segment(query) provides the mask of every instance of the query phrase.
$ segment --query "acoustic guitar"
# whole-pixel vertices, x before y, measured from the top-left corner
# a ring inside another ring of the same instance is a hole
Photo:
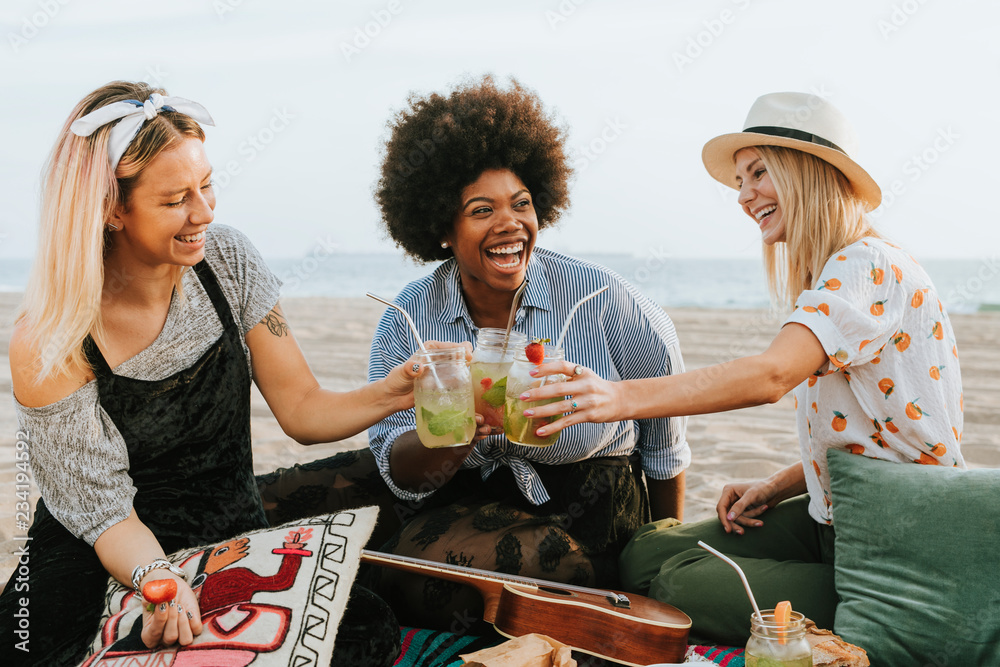
[[[638,667],[658,662],[680,662],[684,659],[691,620],[686,614],[671,606],[639,595],[593,589],[371,551],[362,549],[361,561],[464,584],[475,588],[482,596],[484,603],[483,620],[492,624],[500,634],[511,638],[537,632],[547,635],[578,651],[627,665]]]

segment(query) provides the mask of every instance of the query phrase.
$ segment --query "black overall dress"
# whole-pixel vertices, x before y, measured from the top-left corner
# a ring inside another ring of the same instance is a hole
[[[211,268],[203,260],[194,268],[224,327],[223,335],[192,366],[160,381],[145,381],[115,375],[90,336],[83,347],[96,376],[100,402],[125,440],[129,457],[129,473],[137,490],[132,503],[137,515],[156,536],[165,553],[216,542],[268,526],[253,470],[250,431],[250,376],[237,324]],[[14,649],[14,614],[20,607],[15,590],[16,570],[0,599],[0,666],[28,665],[75,666],[83,659],[99,628],[108,576],[93,547],[69,533],[38,500],[30,536],[30,654]],[[391,665],[399,651],[400,635],[396,618],[384,601],[360,586],[354,586],[340,626],[331,665]]]
[[[250,375],[236,322],[215,277],[205,260],[194,267],[224,327],[223,335],[192,366],[162,380],[145,381],[115,375],[89,336],[83,347],[96,376],[100,402],[125,440],[129,457],[129,473],[137,490],[132,504],[138,516],[157,538],[166,552],[219,541],[267,525],[253,473],[250,432]],[[40,499],[29,534],[29,591],[15,592],[14,575],[0,598],[0,665],[75,665],[83,658],[98,629],[108,577],[92,546],[70,534],[48,511]],[[24,595],[30,599],[30,654],[14,649],[10,622]]]

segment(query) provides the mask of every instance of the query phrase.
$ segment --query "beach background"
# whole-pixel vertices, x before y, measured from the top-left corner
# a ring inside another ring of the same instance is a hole
[[[713,517],[719,492],[727,481],[760,479],[800,459],[791,396],[787,396],[778,403],[720,414],[690,417],[687,432],[694,459],[687,473],[687,521]],[[348,390],[365,382],[367,354],[374,328],[384,306],[367,298],[320,297],[295,297],[282,300],[288,321],[321,385],[330,389]],[[970,467],[1000,467],[1000,327],[1000,311],[952,315],[962,367],[965,410],[965,424],[962,447]],[[667,308],[678,331],[687,368],[693,369],[764,350],[782,321],[765,309],[711,308]],[[253,389],[251,424],[256,472],[261,473],[368,445],[365,434],[337,443],[303,447],[285,436],[258,391]],[[0,579],[5,582],[16,565],[15,549],[22,543],[11,538],[25,532],[16,528],[14,490],[16,474],[12,434],[18,430],[11,403],[5,400],[0,409],[0,481],[0,488],[9,501],[0,506]],[[0,395],[11,396],[9,365],[6,353],[15,308],[21,295],[0,292]],[[31,506],[38,499],[37,489],[31,485]]]
[[[382,306],[363,297],[366,290],[391,298],[410,280],[433,269],[406,261],[382,232],[372,197],[386,125],[412,92],[446,91],[465,77],[493,73],[502,82],[512,75],[534,90],[564,125],[575,175],[571,183],[572,207],[557,227],[541,232],[538,245],[607,264],[665,308],[674,319],[689,369],[762,350],[783,319],[769,312],[759,256],[759,233],[735,204],[736,194],[705,175],[700,150],[708,138],[739,129],[753,100],[762,93],[787,90],[811,92],[831,101],[851,119],[860,135],[860,160],[884,190],[883,205],[872,214],[878,228],[918,258],[932,277],[955,326],[965,389],[964,453],[972,466],[1000,466],[1000,225],[996,224],[993,162],[1000,149],[996,118],[1000,103],[1000,42],[992,35],[1000,21],[1000,3],[850,0],[834,4],[781,0],[510,0],[504,4],[391,0],[280,3],[276,0],[175,0],[166,4],[125,0],[6,0],[0,8],[0,202],[0,472],[0,582],[13,570],[17,516],[16,425],[6,351],[16,305],[23,291],[38,235],[39,173],[70,108],[86,93],[113,79],[143,80],[205,105],[216,119],[205,143],[219,195],[216,220],[244,231],[284,283],[283,302],[295,334],[324,387],[347,390],[365,382],[368,346]],[[688,474],[687,520],[711,517],[721,487],[729,480],[760,478],[799,458],[790,397],[774,405],[690,419],[688,434],[695,458]],[[256,469],[261,472],[365,445],[365,435],[338,444],[301,447],[284,436],[255,389],[252,420]]]

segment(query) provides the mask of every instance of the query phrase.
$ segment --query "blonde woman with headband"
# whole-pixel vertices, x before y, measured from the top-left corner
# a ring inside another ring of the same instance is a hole
[[[189,644],[202,628],[197,598],[181,571],[162,560],[166,553],[268,526],[252,469],[250,442],[250,383],[254,380],[285,432],[303,444],[333,441],[354,435],[393,413],[413,406],[412,383],[420,368],[412,359],[392,369],[385,379],[344,394],[321,389],[300,351],[278,303],[279,284],[243,233],[213,222],[216,202],[202,125],[214,123],[203,106],[140,83],[113,82],[86,96],[71,112],[47,165],[43,192],[39,251],[10,344],[10,363],[20,429],[28,434],[32,471],[41,491],[30,532],[30,654],[15,650],[12,623],[23,588],[9,582],[0,601],[0,664],[70,665],[79,663],[98,629],[108,574],[137,589],[150,580],[172,578],[179,588],[175,601],[144,613],[141,641],[147,646]],[[386,623],[383,647],[390,652],[398,646],[398,624]],[[392,617],[386,605],[371,595],[369,611]],[[365,636],[366,645],[379,646],[379,637]],[[335,662],[344,642],[339,634]]]
[[[761,609],[786,599],[821,627],[832,628],[837,599],[833,583],[834,528],[826,453],[831,447],[894,462],[965,467],[960,445],[963,424],[961,379],[952,326],[929,276],[911,256],[872,229],[865,214],[880,205],[881,192],[874,180],[855,160],[857,142],[853,129],[836,108],[816,96],[777,92],[757,99],[741,132],[717,137],[704,146],[703,160],[712,177],[739,191],[738,204],[760,229],[768,281],[774,298],[794,308],[766,352],[670,377],[611,383],[586,370],[566,387],[545,387],[527,392],[526,400],[574,396],[533,410],[537,416],[566,415],[538,431],[540,435],[577,423],[703,414],[772,403],[794,390],[802,461],[760,481],[725,485],[717,506],[718,518],[685,526],[663,521],[641,527],[623,553],[620,562],[625,585],[680,607],[693,619],[692,637],[737,646],[746,643],[751,609],[745,596],[722,590],[716,583],[732,575],[727,565],[696,545],[701,539],[734,558],[748,575]],[[572,361],[541,366],[540,374],[573,372]]]

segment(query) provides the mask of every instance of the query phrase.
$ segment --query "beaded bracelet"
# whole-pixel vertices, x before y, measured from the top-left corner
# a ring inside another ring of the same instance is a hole
[[[187,574],[182,570],[165,559],[158,559],[144,566],[137,566],[132,573],[131,580],[133,587],[136,591],[141,593],[140,588],[141,580],[150,572],[155,569],[167,569],[187,582]]]

